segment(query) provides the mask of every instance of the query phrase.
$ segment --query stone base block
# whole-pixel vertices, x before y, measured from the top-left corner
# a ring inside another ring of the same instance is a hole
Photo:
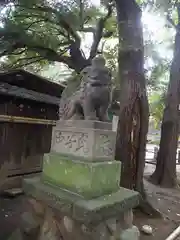
[[[118,219],[124,213],[130,210],[139,204],[139,194],[136,192],[122,188],[120,188],[117,192],[90,200],[83,199],[78,196],[73,194],[45,184],[41,182],[40,178],[36,177],[32,178],[23,180],[23,189],[25,193],[29,196],[34,198],[38,201],[43,201],[44,204],[50,207],[57,212],[58,211],[63,215],[68,216],[72,219],[78,222],[87,226],[91,226],[93,224],[99,224],[110,219],[114,218]]]
[[[83,198],[89,199],[100,196],[108,194],[118,190],[119,186],[119,182],[121,169],[121,163],[116,161],[110,162],[86,162],[74,160],[60,154],[56,153],[52,153],[45,155],[44,160],[42,179],[46,182],[59,187],[75,193]]]

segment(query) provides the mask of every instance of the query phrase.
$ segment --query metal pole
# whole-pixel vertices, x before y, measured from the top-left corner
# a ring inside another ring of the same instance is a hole
[[[173,233],[170,234],[168,238],[165,239],[167,240],[173,240],[177,238],[180,234],[180,226],[174,230]]]

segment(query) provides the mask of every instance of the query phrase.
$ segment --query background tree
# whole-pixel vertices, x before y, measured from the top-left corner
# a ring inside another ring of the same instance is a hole
[[[154,66],[151,72],[147,82],[148,90],[149,105],[150,109],[150,113],[151,121],[153,122],[153,126],[159,130],[160,130],[160,126],[162,122],[163,116],[163,112],[165,105],[166,94],[168,86],[169,71],[170,63],[169,61],[165,62],[160,61],[157,65]]]
[[[161,128],[161,133],[160,148],[157,157],[157,163],[155,172],[152,175],[150,179],[153,183],[166,187],[172,187],[176,186],[176,154],[178,141],[179,129],[179,98],[180,76],[180,3],[177,1],[174,5],[174,9],[171,5],[171,15],[175,8],[177,11],[178,18],[177,19],[177,25],[170,16],[170,13],[167,12],[168,20],[176,29],[176,33],[174,47],[174,54],[171,66],[170,73],[170,77],[165,104],[165,106]]]
[[[161,122],[163,117],[163,113],[165,101],[165,96],[164,92],[154,92],[154,93],[150,95],[149,100],[150,111],[151,121],[153,123],[153,127],[157,129],[160,129]]]

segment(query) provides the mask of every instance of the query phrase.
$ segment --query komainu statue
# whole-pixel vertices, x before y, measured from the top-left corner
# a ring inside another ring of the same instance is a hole
[[[109,70],[105,65],[105,59],[99,55],[92,60],[92,65],[87,67],[82,70],[81,77],[82,75],[81,83],[79,87],[76,92],[67,98],[66,99],[62,98],[60,102],[59,115],[60,119],[77,119],[93,120],[104,121],[109,121],[108,115],[107,111],[109,106],[110,101],[111,85],[111,74]]]

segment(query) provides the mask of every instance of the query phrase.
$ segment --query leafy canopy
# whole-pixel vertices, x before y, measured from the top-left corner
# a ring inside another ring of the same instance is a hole
[[[46,64],[47,62],[63,62],[71,68],[80,71],[84,67],[83,64],[87,65],[93,57],[97,54],[99,44],[102,38],[111,36],[110,25],[106,24],[112,13],[112,6],[109,4],[103,11],[94,6],[87,0],[66,0],[58,1],[34,0],[30,1],[22,0],[17,1],[19,2],[9,3],[4,10],[3,8],[4,14],[1,14],[1,19],[2,25],[0,29],[0,56],[9,56],[10,62],[18,67],[34,62],[40,62]],[[83,34],[88,32],[93,34],[93,42],[89,54],[89,58],[86,59],[81,47]],[[105,28],[107,25],[107,31]]]

